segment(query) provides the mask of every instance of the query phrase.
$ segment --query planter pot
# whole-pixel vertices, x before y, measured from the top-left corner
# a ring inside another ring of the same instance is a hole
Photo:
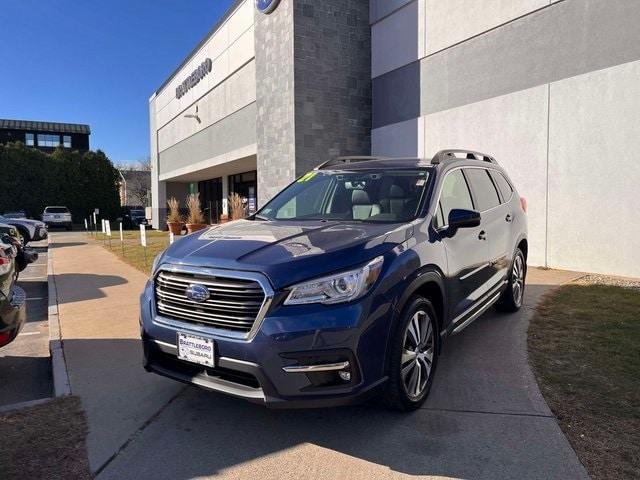
[[[175,235],[181,235],[182,229],[182,223],[180,222],[168,222],[167,224],[170,231],[172,233]]]
[[[187,223],[186,226],[189,234],[206,228],[209,226],[206,224],[195,224]]]

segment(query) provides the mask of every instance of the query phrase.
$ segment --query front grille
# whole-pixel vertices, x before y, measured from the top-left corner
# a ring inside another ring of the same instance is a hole
[[[155,282],[155,295],[157,311],[165,317],[199,325],[231,330],[238,332],[249,332],[252,328],[265,299],[265,292],[257,281],[236,278],[207,276],[180,272],[170,272],[162,271],[157,276]],[[196,302],[187,298],[186,291],[190,284],[197,284],[205,286],[209,290],[210,298],[203,302]]]

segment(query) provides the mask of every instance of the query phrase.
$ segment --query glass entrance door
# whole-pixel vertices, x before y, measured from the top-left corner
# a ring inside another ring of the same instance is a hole
[[[202,207],[205,218],[210,224],[219,223],[220,217],[222,213],[222,178],[215,178],[209,180],[198,182],[198,190],[200,197]]]

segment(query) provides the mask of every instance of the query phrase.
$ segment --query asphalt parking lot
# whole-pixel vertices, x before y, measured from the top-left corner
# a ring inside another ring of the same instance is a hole
[[[39,256],[38,260],[26,268],[20,275],[18,283],[25,291],[27,295],[27,322],[18,337],[10,344],[0,349],[0,407],[22,402],[46,398],[52,396],[52,387],[51,368],[49,354],[49,342],[47,288],[47,240],[30,243],[29,246],[38,252]]]

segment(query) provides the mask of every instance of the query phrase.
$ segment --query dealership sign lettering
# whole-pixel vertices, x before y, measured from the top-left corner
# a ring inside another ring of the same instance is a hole
[[[196,85],[208,74],[212,71],[212,60],[208,58],[200,64],[183,82],[176,87],[176,98],[180,98],[185,95],[188,91]]]

